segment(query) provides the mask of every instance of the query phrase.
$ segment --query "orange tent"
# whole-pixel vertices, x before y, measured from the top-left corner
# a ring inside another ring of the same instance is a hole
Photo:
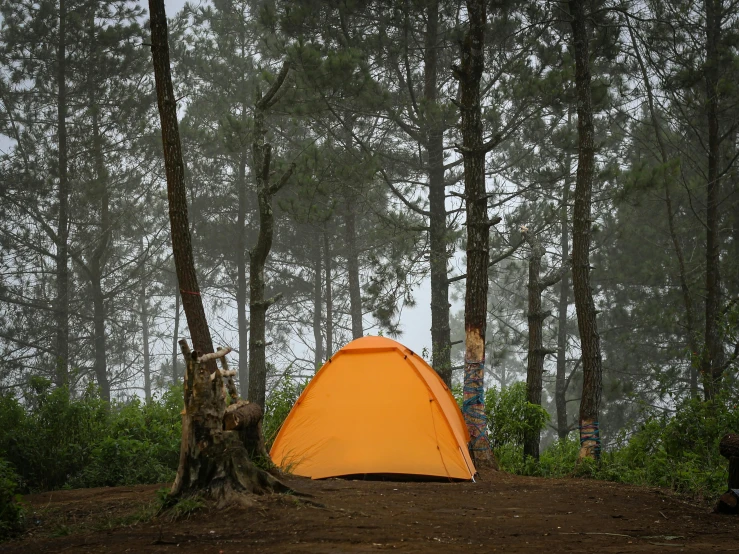
[[[353,341],[336,353],[319,371],[307,386],[286,419],[271,449],[270,456],[276,465],[295,474],[316,479],[337,476],[359,474],[410,474],[470,480],[475,470],[467,449],[469,435],[458,406],[445,384],[423,359],[396,341],[381,337],[365,337]]]

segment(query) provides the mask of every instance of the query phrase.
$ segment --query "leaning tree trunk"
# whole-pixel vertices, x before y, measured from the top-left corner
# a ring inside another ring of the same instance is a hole
[[[246,311],[247,307],[247,281],[246,277],[247,263],[246,216],[247,206],[246,153],[245,148],[240,155],[238,179],[238,204],[236,254],[237,276],[236,304],[239,343],[239,383],[242,395],[246,396],[248,388],[248,324]],[[246,113],[246,106],[242,105],[242,110]]]
[[[226,367],[223,373],[216,368],[216,359],[228,353],[228,348],[213,355],[212,343],[197,283],[188,224],[185,180],[174,95],[171,79],[164,0],[150,0],[151,45],[163,142],[174,258],[185,312],[196,349],[191,353],[184,340],[180,343],[187,362],[184,390],[185,409],[182,415],[182,439],[178,471],[170,493],[173,498],[191,494],[199,494],[215,500],[221,505],[232,502],[244,502],[243,493],[259,493],[269,491],[284,491],[285,487],[251,461],[249,448],[254,449],[239,430],[224,430],[227,411],[226,404],[227,391],[222,378],[227,375],[232,401],[236,395],[231,373]],[[231,411],[237,411],[245,402],[233,401]],[[255,425],[253,417],[242,428]]]
[[[488,204],[485,183],[485,148],[483,142],[483,130],[480,85],[484,67],[484,33],[486,22],[485,0],[467,0],[469,27],[463,42],[461,68],[455,68],[455,74],[459,80],[462,144],[461,149],[464,159],[464,174],[466,209],[467,245],[467,273],[465,303],[465,353],[463,414],[471,437],[470,450],[476,464],[485,465],[494,465],[495,461],[487,434],[487,419],[484,408],[484,374],[489,254],[489,231]]]
[[[602,384],[602,363],[600,343],[596,319],[596,311],[590,281],[591,203],[595,158],[593,113],[591,91],[591,82],[586,7],[589,3],[585,0],[569,0],[576,69],[575,76],[578,122],[578,166],[576,180],[573,219],[573,289],[581,344],[583,373],[583,385],[579,419],[581,448],[578,457],[598,459],[600,455],[600,440],[598,416]]]
[[[265,284],[264,269],[272,245],[274,229],[274,216],[272,202],[274,195],[284,186],[294,170],[294,164],[284,173],[278,182],[270,185],[271,155],[271,145],[265,142],[266,129],[264,120],[266,111],[278,101],[285,89],[284,85],[289,69],[289,64],[285,62],[276,80],[265,96],[257,98],[254,114],[254,141],[252,146],[253,168],[255,175],[259,212],[259,231],[256,245],[250,250],[250,317],[249,340],[249,376],[248,399],[264,407],[266,396],[266,315],[268,308],[281,298],[279,294],[269,299],[265,298]]]

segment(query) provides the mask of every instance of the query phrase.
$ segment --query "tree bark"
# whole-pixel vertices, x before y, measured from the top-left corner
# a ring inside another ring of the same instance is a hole
[[[265,96],[258,95],[255,105],[254,118],[254,141],[252,145],[253,169],[255,177],[259,210],[259,231],[256,245],[250,250],[250,317],[249,340],[249,376],[248,399],[264,407],[266,395],[266,313],[269,307],[279,299],[279,295],[273,298],[265,299],[264,269],[272,245],[274,229],[274,217],[272,205],[272,197],[288,180],[294,169],[294,163],[276,184],[270,184],[271,145],[265,142],[266,131],[265,122],[265,113],[279,98],[278,92],[285,82],[290,67],[286,61],[275,82]]]
[[[195,350],[207,353],[213,352],[213,346],[197,281],[188,219],[187,196],[184,167],[178,126],[176,106],[171,77],[166,17],[163,0],[149,0],[151,23],[152,52],[164,155],[173,253],[182,303]],[[209,366],[211,371],[215,371],[215,362]]]
[[[565,272],[560,283],[558,306],[558,314],[557,359],[555,389],[555,403],[557,411],[557,432],[560,440],[564,440],[569,433],[566,396],[567,390],[567,326],[569,299],[569,273]],[[563,259],[569,258],[568,204],[570,191],[571,155],[568,149],[566,155],[565,174],[562,197],[562,204],[560,208],[560,248]],[[568,113],[568,124],[570,118]]]
[[[324,231],[323,236],[324,241],[325,271],[325,292],[326,314],[326,356],[329,360],[333,354],[333,309],[332,286],[332,262],[329,236],[327,231]]]
[[[57,131],[58,147],[58,169],[59,175],[56,271],[56,342],[54,351],[55,357],[55,378],[57,386],[66,386],[69,382],[68,368],[69,358],[69,306],[68,229],[69,225],[68,216],[69,189],[68,178],[68,154],[66,121],[67,109],[66,74],[66,0],[59,0],[59,36],[57,50],[57,111],[58,127]]]
[[[236,302],[239,344],[239,367],[238,371],[240,391],[243,397],[247,395],[249,378],[248,357],[249,348],[248,344],[249,326],[247,318],[247,281],[246,277],[247,265],[247,254],[246,219],[247,203],[247,187],[246,172],[247,154],[244,150],[240,156],[239,164],[238,183],[237,243],[236,248],[237,279]],[[246,114],[246,105],[241,108]]]
[[[449,288],[447,267],[448,261],[447,216],[445,198],[443,140],[444,128],[443,116],[438,101],[438,29],[439,9],[438,0],[431,0],[428,5],[425,43],[424,78],[424,95],[426,106],[426,112],[424,121],[426,142],[425,147],[428,159],[429,214],[429,229],[431,308],[432,366],[449,388],[452,384],[451,343],[449,293]]]
[[[270,491],[288,491],[286,487],[252,463],[245,445],[238,432],[223,430],[226,401],[221,373],[216,366],[216,359],[225,356],[231,349],[220,350],[218,354],[201,355],[197,348],[191,353],[186,341],[182,340],[180,344],[187,363],[184,391],[185,410],[182,416],[182,437],[179,466],[170,494],[171,499],[191,494],[203,495],[218,502],[220,506],[235,502],[244,503],[243,493],[260,493]],[[171,77],[167,39],[167,24],[164,0],[150,0],[151,41],[163,142],[174,256],[183,303],[192,335],[196,344],[213,351],[208,327],[198,290],[188,226],[185,181]]]
[[[598,415],[602,388],[602,357],[596,319],[596,311],[590,281],[591,204],[595,159],[594,130],[591,88],[590,60],[587,25],[586,0],[569,0],[576,70],[575,77],[578,123],[578,165],[575,190],[573,222],[573,288],[581,343],[583,374],[583,385],[579,418],[581,448],[579,454],[580,459],[587,457],[600,459],[600,441]]]
[[[345,237],[347,249],[347,267],[350,303],[350,309],[352,333],[352,338],[357,339],[363,337],[363,311],[361,293],[359,262],[359,255],[357,246],[356,225],[356,213],[353,201],[347,200],[344,213],[344,219]]]
[[[180,296],[177,288],[175,291],[175,304],[174,321],[172,353],[172,383],[176,384],[180,382],[180,376],[178,373],[177,368],[179,332],[179,327],[180,319],[179,315],[180,309]]]
[[[543,371],[545,358],[545,354],[543,350],[543,321],[545,317],[542,311],[541,295],[542,289],[540,280],[541,266],[541,259],[545,253],[544,249],[536,238],[526,232],[525,236],[531,247],[529,262],[528,305],[528,328],[529,332],[528,343],[527,378],[527,401],[532,404],[541,405]],[[539,430],[526,430],[524,438],[524,458],[529,456],[539,460],[540,434]]]
[[[103,400],[110,401],[110,388],[107,371],[106,321],[107,317],[103,289],[103,277],[108,256],[111,237],[111,225],[109,209],[110,195],[108,188],[108,175],[104,159],[102,139],[99,127],[99,107],[96,93],[95,70],[89,72],[89,98],[92,115],[92,148],[95,170],[95,192],[100,204],[100,235],[94,247],[87,272],[91,280],[94,312],[94,347],[95,353],[94,370]],[[95,29],[95,12],[93,8],[90,14],[89,28],[91,51],[91,66],[95,67],[97,56],[97,39]]]
[[[322,260],[320,243],[314,239],[314,284],[313,307],[313,329],[315,346],[314,353],[314,365],[316,372],[322,365],[324,360],[323,349],[323,341],[321,324],[322,304]]]
[[[485,182],[485,151],[483,141],[483,130],[480,85],[484,67],[484,33],[487,20],[485,0],[467,0],[468,27],[462,47],[461,68],[455,69],[460,89],[461,131],[463,139],[462,152],[464,159],[464,177],[466,208],[467,246],[467,271],[465,301],[465,354],[463,414],[471,437],[470,448],[476,465],[494,465],[494,459],[490,443],[487,437],[487,419],[484,409],[484,376],[489,254],[489,228],[488,205]]]
[[[706,196],[706,288],[705,315],[705,344],[701,364],[705,396],[707,400],[715,397],[721,390],[723,367],[723,346],[719,331],[719,324],[721,296],[720,271],[720,239],[719,228],[720,176],[719,172],[720,146],[718,111],[719,54],[718,47],[721,31],[721,19],[717,0],[704,0],[706,20],[706,62],[704,66],[704,75],[706,87],[706,112],[708,131],[708,176]]]

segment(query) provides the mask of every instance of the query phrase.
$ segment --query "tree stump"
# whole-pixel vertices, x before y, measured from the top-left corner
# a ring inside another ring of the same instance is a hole
[[[732,514],[739,514],[739,434],[727,434],[721,439],[719,447],[720,454],[729,460],[728,491],[721,496],[717,505],[715,511],[719,513]]]
[[[226,349],[202,356],[197,352],[191,352],[186,341],[180,340],[180,346],[187,362],[184,391],[185,409],[182,414],[182,438],[179,468],[170,493],[171,499],[196,494],[216,502],[219,509],[231,503],[250,505],[249,495],[270,492],[290,492],[289,488],[253,463],[253,456],[266,454],[261,433],[262,408],[256,404],[238,401],[227,408],[221,372],[217,370],[211,373],[207,365],[215,359],[224,357],[231,349]]]

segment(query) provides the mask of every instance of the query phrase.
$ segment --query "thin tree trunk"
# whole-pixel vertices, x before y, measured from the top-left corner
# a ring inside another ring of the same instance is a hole
[[[647,94],[648,105],[656,139],[658,144],[663,170],[663,185],[670,238],[678,261],[679,276],[685,312],[686,322],[687,345],[690,351],[690,383],[691,397],[696,398],[698,394],[698,369],[696,365],[699,355],[694,311],[692,297],[688,283],[683,251],[676,230],[670,188],[670,178],[667,171],[670,161],[655,107],[652,87],[635,35],[630,19],[627,14],[626,20],[635,55],[639,65]]]
[[[494,459],[487,435],[487,420],[484,409],[484,376],[489,254],[489,229],[488,204],[485,183],[485,151],[483,141],[483,132],[480,85],[484,67],[484,33],[487,20],[485,0],[467,0],[469,27],[463,42],[461,68],[454,71],[459,79],[462,143],[466,208],[467,246],[467,271],[465,301],[465,354],[463,414],[471,437],[470,448],[476,464],[494,464]]]
[[[247,320],[247,282],[246,278],[247,264],[247,248],[246,225],[247,197],[246,164],[247,152],[243,151],[239,160],[238,189],[237,241],[236,250],[237,278],[236,304],[239,342],[239,366],[238,370],[240,393],[245,397],[248,391],[249,374],[248,361],[248,347],[249,324]],[[241,108],[246,114],[246,105]]]
[[[439,9],[438,0],[431,0],[428,5],[425,43],[424,78],[426,149],[428,159],[430,279],[431,297],[431,321],[432,365],[447,386],[451,387],[452,376],[449,295],[449,288],[447,267],[448,261],[447,216],[445,198],[443,140],[444,128],[443,114],[438,103],[438,29]]]
[[[718,48],[721,30],[719,8],[717,0],[704,0],[706,19],[706,62],[704,66],[707,102],[708,148],[708,177],[706,199],[706,289],[705,316],[705,346],[702,358],[701,371],[704,381],[704,391],[707,400],[713,398],[721,391],[723,374],[723,346],[719,331],[719,319],[721,310],[720,271],[720,240],[719,227],[720,177],[719,173],[720,147],[718,112],[718,68],[720,63]]]
[[[69,304],[68,231],[69,224],[68,217],[69,186],[68,181],[68,155],[66,122],[67,106],[66,77],[66,0],[59,0],[59,38],[57,54],[57,109],[58,127],[57,131],[58,145],[58,169],[59,175],[56,274],[56,344],[54,349],[56,370],[55,375],[57,387],[68,385],[69,379],[68,371],[69,355]]]
[[[528,300],[528,311],[527,315],[529,336],[528,341],[527,382],[527,402],[541,406],[542,382],[545,354],[543,350],[543,321],[545,316],[542,311],[541,293],[542,289],[540,280],[541,266],[541,259],[544,255],[544,249],[536,238],[527,233],[526,237],[531,247],[529,263]],[[524,438],[524,458],[529,456],[539,460],[540,434],[539,430],[526,430]]]
[[[314,366],[317,371],[322,365],[324,360],[323,349],[323,341],[321,324],[322,304],[322,260],[320,243],[314,239],[314,284],[313,307],[313,329],[315,346],[314,355]]]
[[[152,53],[166,173],[171,234],[175,265],[182,303],[195,350],[205,353],[213,353],[213,346],[196,276],[188,219],[187,196],[184,168],[177,118],[176,102],[172,85],[167,34],[167,23],[163,0],[149,0],[151,20]],[[208,365],[210,371],[215,371],[215,361]]]
[[[598,460],[600,453],[600,441],[598,415],[602,388],[602,357],[596,319],[596,312],[590,282],[591,202],[595,161],[594,132],[589,51],[586,8],[589,4],[586,0],[570,0],[569,4],[576,66],[575,77],[578,123],[578,165],[575,190],[573,222],[573,287],[581,345],[583,372],[583,385],[579,417],[581,446],[579,458],[590,457]]]
[[[103,278],[111,237],[111,224],[109,211],[110,195],[108,188],[108,176],[104,158],[102,139],[99,127],[99,108],[96,93],[95,71],[90,71],[88,84],[90,107],[92,114],[92,146],[95,169],[95,191],[100,203],[100,235],[95,245],[89,265],[89,272],[93,294],[94,320],[94,336],[95,356],[94,369],[102,397],[105,401],[110,401],[110,388],[107,371],[106,321],[107,317],[103,289]],[[95,13],[93,9],[90,14],[89,29],[92,54],[91,65],[95,67],[97,56],[97,39],[95,29]]]
[[[140,309],[142,325],[143,359],[144,385],[145,399],[148,404],[151,400],[151,385],[150,362],[149,331],[149,323],[148,302],[146,286],[146,281],[142,278],[140,296]]]
[[[266,313],[269,307],[281,297],[281,294],[266,300],[265,293],[264,268],[272,245],[274,229],[274,217],[272,205],[272,198],[287,181],[294,170],[294,163],[278,182],[270,185],[271,145],[265,142],[266,130],[264,118],[266,110],[273,105],[279,98],[278,92],[284,83],[289,69],[289,65],[286,61],[275,82],[264,97],[258,96],[255,107],[254,122],[254,141],[252,146],[253,170],[255,177],[259,210],[259,231],[256,245],[250,250],[250,317],[249,340],[249,376],[248,399],[264,407],[266,395]]]
[[[347,250],[347,267],[350,303],[350,307],[352,334],[353,339],[361,338],[363,335],[363,314],[359,268],[359,257],[357,245],[356,226],[356,214],[353,201],[349,200],[346,204],[344,214],[345,237]]]
[[[177,370],[179,331],[180,315],[179,317],[180,307],[180,296],[177,288],[175,291],[175,306],[174,319],[173,340],[172,363],[172,382],[174,386],[180,382],[180,376]]]
[[[557,412],[557,427],[558,437],[562,440],[566,438],[569,432],[566,397],[567,389],[566,361],[567,349],[567,333],[569,283],[569,273],[565,272],[560,284],[558,307],[558,332],[556,377],[555,388],[555,401]],[[568,205],[570,188],[571,162],[571,154],[569,150],[566,154],[565,175],[563,188],[562,203],[560,210],[560,248],[563,259],[569,258]]]
[[[332,264],[330,244],[328,232],[324,231],[323,235],[324,243],[325,267],[325,292],[326,312],[326,356],[329,360],[333,354],[333,311],[332,284]]]

